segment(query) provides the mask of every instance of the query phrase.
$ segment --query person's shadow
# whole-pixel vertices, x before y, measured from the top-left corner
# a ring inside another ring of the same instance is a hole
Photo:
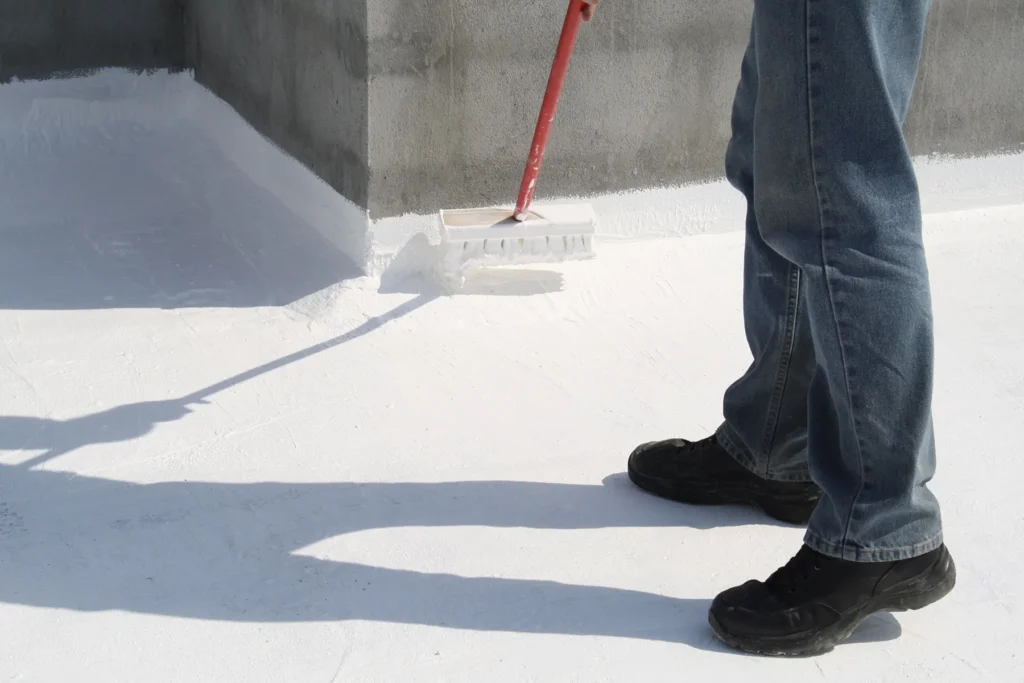
[[[69,420],[10,416],[0,417],[0,450],[43,450],[42,454],[16,465],[0,464],[0,602],[83,611],[117,610],[200,619],[274,622],[364,620],[443,626],[473,630],[608,636],[669,641],[718,650],[707,627],[708,600],[672,598],[636,590],[532,580],[461,576],[383,568],[311,557],[302,550],[322,540],[358,531],[396,527],[485,526],[560,530],[688,526],[702,528],[753,523],[763,517],[743,508],[711,509],[672,504],[639,492],[621,475],[613,475],[599,485],[498,481],[427,483],[267,483],[241,484],[178,482],[145,485],[36,469],[37,465],[87,445],[125,441],[143,437],[158,424],[178,420],[215,393],[359,337],[434,300],[437,294],[425,293],[351,331],[175,399],[132,404]],[[853,639],[883,640],[899,636],[899,625],[890,617],[871,620]],[[521,282],[509,292],[519,295]]]
[[[320,559],[299,553],[318,541],[362,530],[401,527],[479,526],[569,530],[620,527],[712,526],[753,521],[753,513],[693,508],[665,502],[635,490],[619,475],[597,485],[499,481],[420,483],[237,484],[178,482],[145,485],[0,464],[0,602],[83,611],[116,610],[199,619],[281,622],[367,620],[491,631],[611,636],[665,641],[718,650],[706,626],[708,600],[672,598],[636,590],[532,580],[461,576],[393,569]],[[899,636],[899,625],[892,618],[862,629],[872,641]]]

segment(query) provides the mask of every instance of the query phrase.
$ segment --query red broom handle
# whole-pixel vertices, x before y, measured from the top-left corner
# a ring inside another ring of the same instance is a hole
[[[586,3],[584,0],[571,0],[558,44],[541,109],[536,126],[529,157],[522,180],[514,215],[516,220],[526,220],[528,210],[533,198],[551,127],[554,120],[560,96],[578,34]]]

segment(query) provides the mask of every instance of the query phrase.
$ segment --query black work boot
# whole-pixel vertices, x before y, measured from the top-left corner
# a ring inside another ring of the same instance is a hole
[[[804,546],[793,559],[764,582],[752,581],[724,592],[714,600],[709,613],[709,623],[717,638],[727,645],[753,654],[802,656],[826,653],[849,637],[866,618],[876,612],[916,610],[938,601],[954,589],[956,574],[955,565],[945,545],[923,556],[895,562],[861,563],[828,557]]]
[[[821,495],[819,487],[812,482],[780,482],[763,479],[737,463],[719,444],[714,435],[698,442],[676,439],[640,445],[629,457],[628,472],[630,479],[639,487],[658,496],[684,503],[702,505],[743,504],[758,507],[770,516],[785,523],[806,525]]]

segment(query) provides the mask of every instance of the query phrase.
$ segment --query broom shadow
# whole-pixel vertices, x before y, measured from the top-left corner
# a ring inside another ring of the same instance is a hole
[[[453,295],[508,296],[532,296],[560,291],[563,286],[562,275],[555,270],[509,269],[484,269],[469,273],[464,286],[457,293],[447,289],[431,274],[437,250],[423,234],[418,234],[405,246],[382,276],[379,292],[383,294],[405,293],[417,295],[384,314],[370,318],[353,330],[251,369],[179,398],[122,405],[97,413],[67,420],[59,420],[22,416],[0,416],[0,450],[45,450],[41,454],[20,463],[19,467],[32,468],[89,445],[121,442],[139,438],[150,432],[159,424],[172,422],[183,418],[207,403],[213,395],[288,365],[327,351],[371,333],[388,323],[408,315],[441,297]]]
[[[137,439],[149,433],[159,424],[176,421],[191,413],[196,407],[207,404],[213,395],[288,365],[327,351],[371,333],[386,324],[422,308],[437,298],[437,294],[422,294],[381,315],[370,318],[353,330],[225,379],[180,398],[121,405],[105,411],[67,420],[17,416],[0,416],[0,450],[46,450],[42,454],[19,463],[17,467],[30,469],[86,446],[104,443],[114,443]]]
[[[174,422],[192,413],[197,408],[207,404],[213,395],[288,365],[330,350],[371,333],[390,322],[406,316],[444,296],[452,294],[422,272],[408,269],[409,260],[422,264],[430,262],[425,253],[432,249],[424,235],[417,235],[396,260],[396,267],[390,268],[381,279],[380,293],[408,293],[416,296],[383,314],[370,318],[353,330],[223,380],[179,398],[122,405],[101,412],[67,420],[57,420],[24,416],[0,416],[0,450],[45,450],[41,454],[20,463],[19,467],[32,468],[89,445],[127,441],[145,436],[159,424]],[[489,269],[470,273],[463,288],[454,295],[527,296],[560,291],[563,283],[560,272],[539,270]]]

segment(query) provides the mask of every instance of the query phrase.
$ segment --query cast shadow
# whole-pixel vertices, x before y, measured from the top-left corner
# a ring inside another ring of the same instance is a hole
[[[225,379],[180,398],[123,405],[104,411],[66,420],[25,416],[0,416],[0,449],[9,451],[40,450],[45,452],[17,465],[26,469],[34,467],[86,446],[127,441],[145,436],[159,424],[176,421],[193,412],[194,407],[207,404],[207,399],[215,394],[285,366],[326,351],[363,336],[394,320],[409,314],[434,300],[435,296],[422,295],[408,301],[381,315],[372,317],[353,330]]]
[[[326,539],[372,529],[456,527],[460,526],[562,530],[686,526],[729,517],[709,510],[695,517],[694,511],[612,485],[589,485],[503,481],[472,481],[429,483],[253,483],[168,482],[144,485],[101,478],[0,465],[0,584],[0,601],[10,604],[81,611],[116,610],[181,618],[244,622],[306,622],[364,620],[484,631],[617,637],[678,643],[705,650],[724,651],[707,629],[708,600],[674,598],[633,589],[569,584],[560,581],[467,576],[381,567],[324,557],[325,551],[309,547]],[[895,638],[892,630],[873,621],[859,639]]]
[[[419,295],[383,314],[369,318],[355,329],[220,381],[179,398],[122,405],[105,411],[67,420],[21,416],[0,416],[0,451],[41,450],[45,452],[19,464],[24,468],[31,468],[86,446],[127,441],[145,436],[159,424],[176,421],[191,413],[197,407],[208,403],[208,399],[215,394],[285,366],[326,351],[369,334],[387,323],[405,316],[425,306],[444,294],[427,281],[395,276],[383,280],[382,292],[411,291]],[[527,296],[559,290],[561,286],[561,275],[555,272],[543,271],[505,271],[471,276],[467,281],[466,292],[493,295]]]
[[[864,621],[845,643],[850,644],[856,644],[880,642],[886,642],[896,640],[902,636],[902,628],[896,617],[890,613],[877,613]]]

